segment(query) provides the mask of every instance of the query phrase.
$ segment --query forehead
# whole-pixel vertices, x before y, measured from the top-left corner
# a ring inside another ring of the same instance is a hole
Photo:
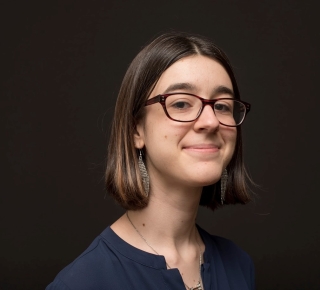
[[[176,84],[189,84],[181,90],[199,94],[210,94],[216,87],[223,86],[228,88],[231,90],[233,89],[231,80],[228,74],[222,65],[214,59],[200,55],[193,55],[181,59],[172,65],[162,74],[153,90],[152,94],[161,94],[170,92],[170,88],[174,88]]]

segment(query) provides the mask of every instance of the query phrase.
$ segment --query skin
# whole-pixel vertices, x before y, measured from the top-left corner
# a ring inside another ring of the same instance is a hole
[[[192,288],[199,279],[199,250],[204,251],[204,245],[195,226],[197,212],[203,186],[216,183],[220,178],[223,171],[231,160],[235,147],[237,130],[233,127],[227,127],[220,124],[210,106],[205,107],[200,117],[195,122],[183,123],[170,120],[166,115],[161,105],[158,103],[145,107],[145,117],[137,126],[137,132],[134,136],[136,147],[140,149],[145,147],[146,155],[146,165],[150,179],[149,205],[144,209],[137,211],[128,211],[129,215],[133,223],[148,242],[159,253],[164,256],[168,265],[172,268],[178,268],[185,283]],[[191,93],[206,99],[212,99],[222,97],[232,98],[232,83],[226,71],[219,63],[212,59],[204,56],[196,55],[181,59],[168,68],[161,76],[149,98],[165,93],[182,92]],[[123,216],[110,227],[120,236],[120,237],[133,246],[150,253],[155,254],[136,232],[128,221],[127,216]],[[224,92],[221,92],[221,88],[227,88]]]

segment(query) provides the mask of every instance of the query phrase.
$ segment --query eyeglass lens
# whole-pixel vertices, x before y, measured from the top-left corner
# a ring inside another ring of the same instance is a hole
[[[198,98],[194,96],[190,95],[180,94],[175,94],[167,97],[165,102],[168,115],[173,119],[177,121],[193,121],[198,117],[201,112],[202,108],[202,101]],[[235,126],[241,123],[245,115],[246,111],[245,105],[240,102],[236,100],[230,99],[223,99],[214,103],[213,108],[215,114],[220,123],[231,126]]]

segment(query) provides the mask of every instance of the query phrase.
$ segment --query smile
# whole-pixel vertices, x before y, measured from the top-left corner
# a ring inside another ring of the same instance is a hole
[[[193,152],[206,153],[214,153],[219,151],[220,147],[220,146],[215,145],[211,144],[196,144],[198,145],[193,145],[184,147],[183,149],[187,151]]]

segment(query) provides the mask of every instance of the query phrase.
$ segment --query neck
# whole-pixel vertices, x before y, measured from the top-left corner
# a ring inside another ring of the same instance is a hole
[[[150,197],[148,206],[141,210],[127,212],[128,217],[124,215],[110,227],[122,238],[135,247],[147,252],[164,256],[167,264],[167,268],[178,268],[183,278],[185,285],[195,285],[195,281],[199,281],[196,285],[201,285],[201,278],[199,278],[199,261],[201,264],[201,254],[204,250],[204,245],[195,226],[195,222],[202,189],[189,189],[186,191],[170,189],[170,192],[161,190],[153,183],[152,192],[150,192]],[[200,286],[192,289],[202,289]]]
[[[129,211],[130,217],[133,223],[141,233],[148,241],[156,246],[165,244],[167,246],[177,248],[185,243],[194,244],[197,238],[197,232],[195,224],[199,202],[201,195],[201,188],[193,189],[188,188],[188,192],[180,190],[171,190],[165,192],[159,188],[154,188],[150,195],[149,205],[144,209],[137,211]]]

